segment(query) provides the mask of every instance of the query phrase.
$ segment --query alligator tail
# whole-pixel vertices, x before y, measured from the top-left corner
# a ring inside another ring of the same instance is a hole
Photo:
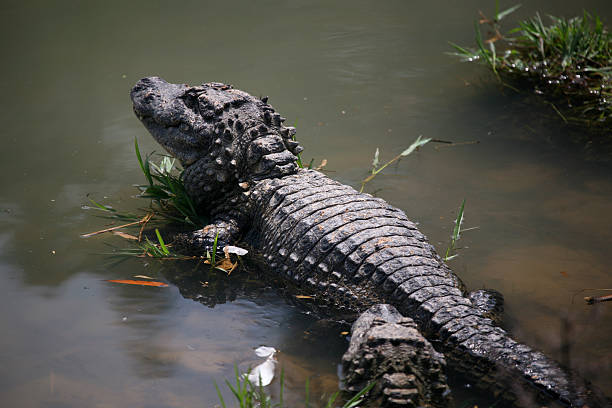
[[[440,344],[441,350],[448,358],[449,363],[479,385],[488,389],[495,395],[506,402],[523,407],[536,406],[552,401],[556,401],[570,407],[600,407],[609,406],[610,402],[601,393],[571,371],[560,367],[558,363],[541,353],[512,339],[506,331],[496,325],[489,319],[482,316],[481,311],[473,306],[469,300],[462,296],[458,289],[442,284],[438,286],[426,286],[416,290],[414,285],[401,285],[391,294],[399,304],[398,309],[405,315],[414,317],[423,331],[429,339]]]

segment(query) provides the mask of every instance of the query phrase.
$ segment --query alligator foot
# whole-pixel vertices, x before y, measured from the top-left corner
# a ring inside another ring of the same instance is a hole
[[[215,245],[220,250],[224,247],[234,242],[239,234],[239,229],[236,223],[230,220],[218,220],[197,231],[187,233],[179,234],[174,239],[173,244],[177,251],[192,255],[204,255],[208,252],[212,252]]]
[[[343,357],[342,362],[346,385],[349,390],[356,391],[372,381],[377,382],[371,391],[370,400],[379,400],[382,407],[448,407],[451,403],[450,390],[446,383],[446,377],[444,373],[445,363],[444,357],[434,350],[433,346],[421,335],[412,319],[404,317],[391,305],[375,305],[362,314],[352,327],[352,336],[349,348]]]

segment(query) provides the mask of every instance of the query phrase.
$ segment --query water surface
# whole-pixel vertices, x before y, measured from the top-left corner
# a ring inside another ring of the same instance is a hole
[[[0,197],[0,319],[4,331],[1,337],[0,400],[5,406],[47,407],[191,407],[212,406],[218,402],[213,382],[232,377],[234,364],[243,367],[254,362],[252,349],[262,344],[278,348],[292,401],[302,398],[305,379],[310,376],[314,396],[337,390],[336,367],[347,345],[341,325],[318,319],[267,286],[228,281],[219,287],[197,289],[200,279],[192,265],[133,260],[117,263],[101,253],[126,243],[118,237],[79,238],[79,234],[102,228],[107,222],[81,209],[88,197],[127,211],[146,205],[135,199],[132,185],[143,181],[132,149],[135,136],[144,151],[160,150],[131,112],[129,89],[142,76],[158,75],[175,82],[225,81],[256,95],[270,95],[270,102],[297,127],[305,159],[328,160],[329,176],[356,187],[366,174],[375,148],[381,148],[381,159],[391,159],[419,135],[456,142],[479,142],[457,146],[429,145],[379,176],[366,188],[404,210],[444,253],[458,206],[466,198],[466,227],[480,227],[462,235],[460,256],[449,264],[471,288],[492,287],[503,292],[507,301],[505,326],[519,338],[559,359],[562,338],[570,342],[570,364],[603,389],[612,389],[611,305],[586,306],[579,291],[586,288],[610,288],[609,246],[612,241],[612,175],[609,163],[591,160],[582,147],[562,142],[569,132],[545,106],[525,105],[524,98],[500,90],[484,69],[459,63],[445,54],[448,40],[470,45],[476,10],[491,11],[490,2],[435,3],[343,1],[187,2],[113,2],[95,3],[8,1],[1,4],[0,42],[5,60],[0,69],[0,119],[3,125],[0,161],[3,188]],[[612,24],[612,7],[608,1],[567,2],[535,1],[523,6],[515,17],[528,17],[537,11],[570,17],[585,7]],[[127,279],[140,273],[175,282],[168,288],[117,287],[105,279]],[[459,404],[477,396],[459,377],[454,384]],[[273,384],[271,393],[278,395],[278,383]]]

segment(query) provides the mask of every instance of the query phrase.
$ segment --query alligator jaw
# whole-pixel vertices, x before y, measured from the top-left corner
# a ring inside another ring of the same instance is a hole
[[[156,140],[166,151],[179,160],[184,168],[188,167],[207,151],[210,144],[211,137],[204,122],[198,113],[193,109],[194,99],[193,89],[187,85],[180,85],[170,84],[158,77],[143,78],[132,88],[131,95],[135,113]]]

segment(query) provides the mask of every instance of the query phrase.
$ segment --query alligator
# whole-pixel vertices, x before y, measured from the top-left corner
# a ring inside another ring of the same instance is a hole
[[[404,316],[414,320],[422,334],[444,354],[451,366],[463,372],[469,380],[510,404],[522,406],[559,402],[570,407],[605,407],[610,401],[587,382],[542,353],[515,340],[492,320],[471,300],[461,279],[451,271],[417,227],[402,211],[371,195],[361,193],[314,170],[299,168],[297,159],[302,148],[295,138],[295,128],[283,125],[285,119],[269,104],[267,97],[258,98],[225,84],[214,82],[196,86],[169,83],[156,76],[139,80],[130,92],[135,114],[161,146],[182,163],[184,187],[197,206],[209,215],[210,224],[195,232],[178,236],[174,244],[189,252],[202,252],[211,248],[216,239],[219,245],[239,242],[250,247],[273,273],[343,310],[360,313],[377,304],[392,304]]]

